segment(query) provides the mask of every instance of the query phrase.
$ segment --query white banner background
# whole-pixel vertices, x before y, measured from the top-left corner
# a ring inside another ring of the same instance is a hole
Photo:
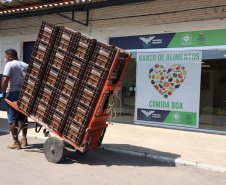
[[[198,127],[199,117],[200,90],[201,73],[201,69],[202,51],[187,51],[183,52],[164,52],[160,53],[148,52],[142,52],[138,53],[137,58],[137,67],[136,88],[137,86],[135,105],[135,123],[144,122],[137,120],[137,108],[148,109],[168,110],[175,111],[192,112],[196,112],[197,116],[196,127]],[[149,74],[149,70],[155,66],[156,64],[163,65],[166,71],[174,64],[180,64],[185,67],[185,71],[187,72],[186,78],[179,88],[175,90],[169,98],[165,98],[155,89],[148,76]],[[194,53],[200,56],[194,60],[180,60],[166,61],[168,54],[172,56],[172,55],[177,54],[189,54]],[[165,109],[161,108],[149,107],[149,101],[162,101],[169,102],[170,108]],[[160,56],[158,55],[164,56],[165,61],[159,60],[158,56],[155,61],[143,61],[141,56],[145,55],[153,55]],[[173,109],[171,105],[173,102],[181,102],[183,106],[183,109]],[[152,124],[153,122],[148,121]],[[177,126],[182,126],[181,124]]]

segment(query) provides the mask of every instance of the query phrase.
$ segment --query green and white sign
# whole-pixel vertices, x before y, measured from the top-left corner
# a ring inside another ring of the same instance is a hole
[[[163,52],[159,53],[151,52],[139,52],[137,56],[137,77],[136,81],[137,87],[136,96],[135,123],[142,123],[140,122],[162,124],[179,125],[189,127],[198,127],[199,119],[199,109],[200,87],[201,69],[202,51],[186,51],[184,52]],[[189,42],[189,38],[187,38],[187,42]]]
[[[167,48],[175,48],[192,47],[209,46],[226,45],[226,29],[220,29],[216,30],[208,30],[190,31],[186,32],[168,33],[159,34],[139,35],[132,36],[118,37],[110,38],[110,43],[111,45],[115,45],[121,48],[126,49],[146,49]]]
[[[225,45],[226,43],[225,34],[226,36],[226,31],[225,29],[221,29],[219,30],[207,30],[199,31],[185,32],[181,32],[175,33],[175,34],[168,46],[168,48],[187,47],[207,46]]]

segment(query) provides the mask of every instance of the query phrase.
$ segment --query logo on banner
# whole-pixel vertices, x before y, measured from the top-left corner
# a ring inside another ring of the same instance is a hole
[[[146,120],[150,120],[151,118],[151,116],[155,111],[141,110],[141,111],[144,115],[144,119]]]
[[[192,119],[190,114],[187,114],[187,117],[185,119],[185,123],[188,124],[192,124]]]
[[[205,38],[203,33],[200,33],[198,38],[197,39],[197,45],[205,45]]]
[[[173,114],[172,117],[172,121],[175,122],[181,122],[181,115],[177,112]]]
[[[149,37],[147,38],[143,37],[139,37],[139,39],[143,41],[143,45],[146,49],[147,48],[151,46],[151,42],[155,37],[154,35],[153,37]]]
[[[187,45],[185,46],[192,44],[192,36],[188,33],[187,33],[183,35],[181,39],[182,42],[180,43],[183,45]]]
[[[151,81],[151,83],[158,92],[160,94],[165,98],[167,98],[172,95],[175,91],[176,89],[180,88],[181,84],[183,84],[186,78],[187,72],[185,71],[185,67],[179,64],[175,64],[171,66],[168,70],[165,69],[163,65],[156,64],[156,65],[149,70],[149,74],[148,76]]]

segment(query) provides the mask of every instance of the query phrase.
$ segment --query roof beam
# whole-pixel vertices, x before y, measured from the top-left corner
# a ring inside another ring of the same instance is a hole
[[[34,5],[33,7],[37,6],[37,9],[30,10],[30,9],[27,11],[28,8],[24,7],[18,7],[16,11],[15,10],[13,14],[10,13],[12,11],[8,11],[9,13],[5,15],[0,13],[0,20],[18,19],[21,18],[39,16],[44,15],[48,15],[58,13],[74,11],[84,11],[97,8],[101,8],[105,7],[121,5],[140,2],[151,1],[149,0],[105,0],[100,1],[96,0],[96,2],[92,2],[83,4],[75,4],[71,6],[53,6],[53,8],[39,8],[40,4]],[[56,4],[58,2],[53,2],[53,4]],[[22,10],[24,11],[20,11],[20,8],[24,9]],[[5,10],[4,10],[4,11],[8,12]]]
[[[75,13],[77,12],[73,11],[72,12],[72,17],[69,17],[58,12],[55,13],[60,16],[70,20],[74,22],[78,23],[85,26],[88,26],[89,20],[89,10],[86,10],[86,19],[85,23],[77,20],[75,18]]]

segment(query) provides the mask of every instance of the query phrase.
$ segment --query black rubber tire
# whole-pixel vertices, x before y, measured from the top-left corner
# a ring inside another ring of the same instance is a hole
[[[64,144],[63,144],[62,140],[59,139],[55,137],[50,137],[45,141],[44,146],[44,154],[47,160],[52,163],[56,163],[60,162],[63,158],[65,150]]]

